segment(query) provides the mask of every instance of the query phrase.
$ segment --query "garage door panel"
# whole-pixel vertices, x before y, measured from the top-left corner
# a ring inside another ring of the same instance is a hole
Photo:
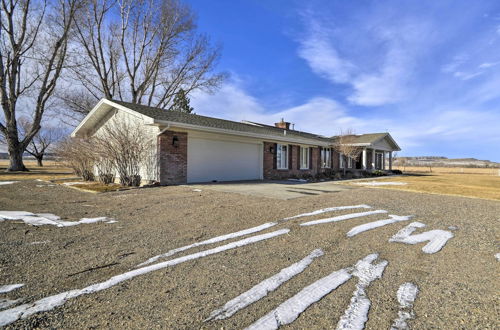
[[[188,182],[206,182],[215,181],[253,180],[261,178],[261,145],[257,144],[227,141],[192,138],[188,138],[188,169],[187,167]]]

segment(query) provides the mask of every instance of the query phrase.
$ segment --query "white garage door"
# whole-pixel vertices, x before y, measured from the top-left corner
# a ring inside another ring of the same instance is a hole
[[[199,182],[224,181],[247,180],[261,179],[262,155],[262,146],[258,144],[194,138],[188,136],[187,179],[188,183]]]

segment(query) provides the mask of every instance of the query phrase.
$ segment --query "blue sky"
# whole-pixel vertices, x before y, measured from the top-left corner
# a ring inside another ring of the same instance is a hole
[[[471,157],[500,161],[500,1],[370,1],[216,0],[187,0],[197,14],[199,31],[208,34],[212,41],[223,45],[222,57],[217,69],[229,72],[230,77],[217,93],[210,95],[199,93],[191,96],[196,113],[235,120],[252,120],[270,124],[282,118],[295,123],[295,128],[331,136],[349,128],[358,133],[390,131],[404,150],[399,155],[440,155],[450,157]]]

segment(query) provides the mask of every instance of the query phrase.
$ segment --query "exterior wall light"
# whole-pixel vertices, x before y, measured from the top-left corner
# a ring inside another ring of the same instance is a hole
[[[179,140],[178,136],[173,136],[172,141],[172,145],[176,148],[180,147],[179,146]]]

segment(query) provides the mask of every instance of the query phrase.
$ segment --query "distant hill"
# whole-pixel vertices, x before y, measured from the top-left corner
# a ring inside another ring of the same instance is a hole
[[[406,165],[404,166],[422,166],[445,167],[460,167],[483,168],[500,168],[500,163],[494,162],[487,160],[480,160],[473,158],[462,158],[450,159],[446,157],[438,156],[417,156],[413,157],[398,157],[393,161],[396,166]]]

